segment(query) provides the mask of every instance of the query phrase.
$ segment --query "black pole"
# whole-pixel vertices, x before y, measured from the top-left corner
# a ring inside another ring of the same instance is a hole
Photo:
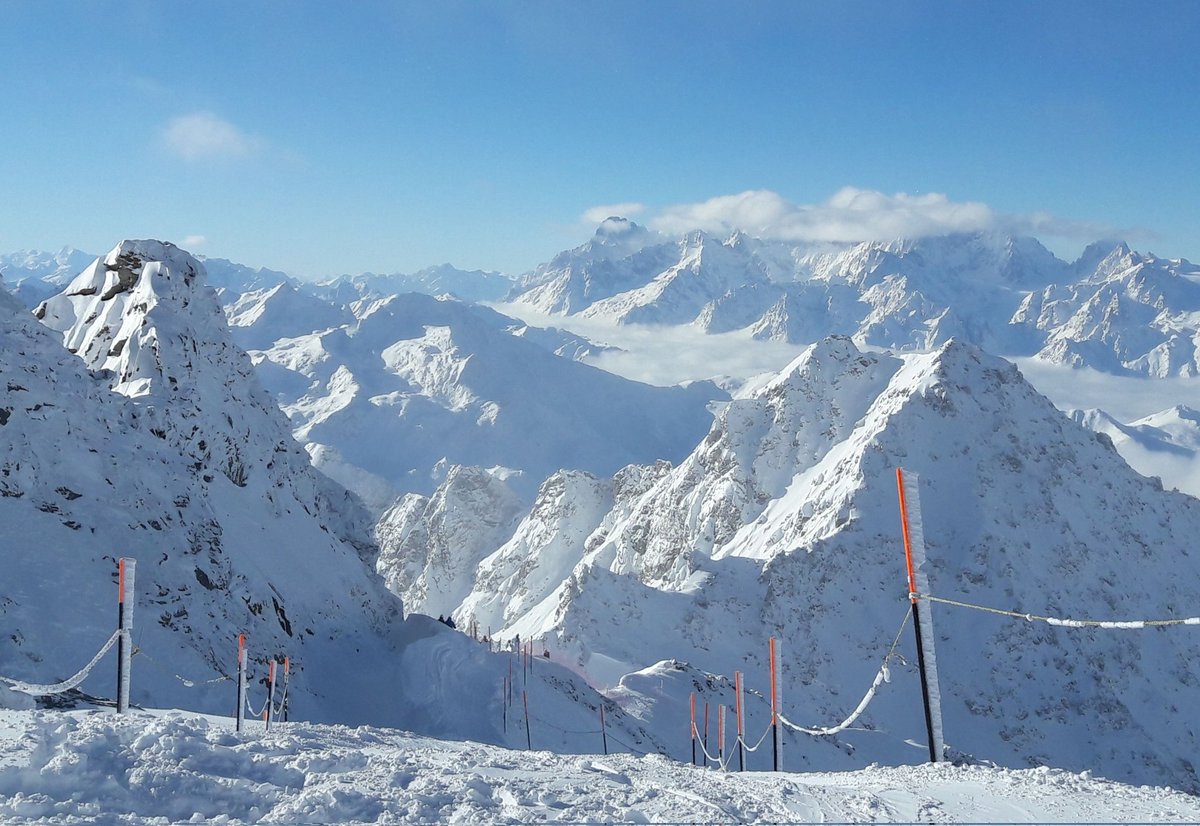
[[[604,755],[608,754],[606,730],[605,721],[604,708],[601,703],[600,710],[600,720]]]
[[[912,605],[917,654],[928,742],[930,762],[935,763],[939,762],[934,738],[925,659],[924,659],[918,600],[913,598]]]
[[[777,772],[780,770],[779,753],[778,722],[772,724],[773,754],[773,770]]]
[[[120,700],[123,696],[124,676],[124,671],[126,659],[125,654],[126,642],[124,628],[125,605],[122,592],[118,607],[118,654],[117,685],[118,711],[120,711]],[[122,590],[124,585],[122,571],[121,582]]]
[[[530,726],[528,706],[527,696],[527,692],[523,690],[523,700],[525,716],[525,724],[527,735],[527,750],[531,750],[531,741]]]

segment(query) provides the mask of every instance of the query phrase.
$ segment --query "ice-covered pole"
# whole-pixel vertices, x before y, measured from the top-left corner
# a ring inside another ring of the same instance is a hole
[[[118,605],[118,661],[117,712],[123,714],[128,712],[130,700],[133,612],[135,597],[135,580],[136,560],[122,557],[118,561],[119,584]]]
[[[907,579],[913,615],[917,654],[921,684],[930,758],[930,762],[939,762],[944,751],[939,691],[931,616],[927,607],[923,613],[918,602],[920,595],[918,573],[924,561],[924,545],[916,475],[906,478],[902,469],[896,468],[897,480],[907,572]],[[910,517],[910,502],[915,518]]]
[[[696,704],[695,692],[690,693],[690,731],[691,753],[691,761],[692,765],[696,765],[696,735],[697,731],[695,710]]]
[[[237,658],[237,683],[236,692],[237,696],[236,715],[236,731],[241,732],[244,728],[247,680],[246,670],[247,660],[247,653],[244,634],[239,634]]]
[[[776,639],[772,636],[769,640],[771,710],[771,721],[773,744],[773,765],[774,771],[780,771],[782,753],[781,728],[779,724],[779,712],[780,704],[778,690],[778,668]]]
[[[720,767],[724,770],[725,734],[725,708],[724,704],[719,704],[717,711],[718,745],[718,762]]]
[[[288,690],[290,670],[290,656],[285,655],[283,663],[283,695],[281,701],[281,713],[280,717],[283,722],[287,722],[288,718],[289,702],[289,694]]]
[[[277,665],[276,661],[272,659],[269,666],[268,695],[267,704],[264,710],[264,716],[265,730],[269,731],[272,716],[274,711],[273,707],[276,681],[276,673]]]
[[[739,761],[739,771],[745,771],[744,722],[743,690],[741,672],[735,670],[735,709],[736,723],[735,727]]]

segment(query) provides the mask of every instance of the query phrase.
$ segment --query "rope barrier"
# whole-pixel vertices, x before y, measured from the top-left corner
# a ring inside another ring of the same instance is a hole
[[[744,738],[739,737],[735,739],[735,746],[738,741],[741,742],[745,750],[751,753],[756,752],[761,747],[767,736],[772,731],[772,727],[769,723],[764,733],[753,747],[746,745]]]
[[[836,734],[847,729],[855,723],[869,705],[881,684],[890,681],[888,664],[893,657],[899,657],[896,650],[903,632],[912,614],[912,609],[910,605],[887,653],[884,657],[881,666],[868,690],[858,705],[850,715],[840,723],[834,726],[823,728],[809,728],[797,725],[786,718],[782,711],[778,715],[780,722],[790,729],[813,736],[827,736]]]
[[[716,763],[719,770],[726,771],[728,766],[732,759],[734,753],[732,749],[723,761],[719,756],[715,757],[709,753],[694,723],[692,723],[692,730],[695,737],[695,741],[699,746],[707,761],[712,763]],[[737,741],[735,740],[734,746]]]
[[[278,706],[272,706],[272,712],[275,717],[281,717],[286,705],[288,690],[288,686],[285,682],[280,702]]]
[[[625,748],[637,756],[644,756],[650,753],[649,751],[641,750],[623,741],[610,732],[607,737]]]
[[[213,679],[201,681],[191,680],[171,671],[166,667],[158,663],[143,650],[139,647],[135,647],[131,656],[141,656],[147,662],[161,672],[173,677],[180,682],[186,687],[192,688],[198,685],[205,685],[219,683],[233,679],[232,677],[224,675]]]
[[[89,663],[72,677],[59,683],[46,685],[29,683],[0,676],[0,681],[8,684],[11,689],[33,695],[42,696],[63,693],[76,687],[85,680],[100,660],[111,648],[117,641],[121,633],[118,629],[108,640],[95,655]]]
[[[549,722],[541,718],[534,714],[530,714],[530,718],[544,725],[564,733],[578,734],[582,735],[601,734],[602,730],[598,728],[594,730],[576,730],[566,729]]]
[[[1007,610],[924,594],[917,594],[918,598],[928,601],[995,614],[1012,618],[1022,619],[1028,622],[1043,622],[1053,626],[1079,628],[1086,627],[1139,630],[1149,627],[1161,627],[1181,625],[1200,625],[1200,617],[1192,617],[1177,619],[1153,620],[1113,621],[1083,619],[1065,619]]]
[[[270,701],[269,697],[264,700],[264,704],[256,713],[250,703],[248,695],[245,699],[245,708],[249,715],[254,718],[261,718],[262,714],[266,711],[267,705]]]

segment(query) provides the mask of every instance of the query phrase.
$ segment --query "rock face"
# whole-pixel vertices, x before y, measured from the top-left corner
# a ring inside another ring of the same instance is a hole
[[[1200,269],[1191,263],[1135,253],[1123,244],[1094,244],[1072,265],[1057,259],[1034,239],[991,234],[961,235],[829,247],[799,246],[759,240],[737,233],[723,240],[699,231],[671,239],[619,219],[609,219],[586,245],[562,253],[520,280],[510,299],[545,313],[603,318],[620,323],[691,324],[714,334],[742,329],[757,339],[806,344],[831,334],[850,335],[860,344],[900,350],[932,350],[954,337],[1008,355],[1034,355],[1055,362],[1119,373],[1131,372],[1156,377],[1198,374],[1196,313],[1200,308]]]
[[[429,498],[410,493],[397,501],[382,517],[375,530],[381,551],[377,568],[392,591],[402,596],[410,610],[430,615],[448,615],[467,596],[478,564],[511,532],[514,520],[521,510],[521,499],[503,482],[480,468],[452,467],[445,480]]]
[[[1066,618],[1143,619],[1193,615],[1200,600],[1200,559],[1191,547],[1200,523],[1200,504],[1130,470],[1106,439],[1075,424],[1030,387],[1012,365],[954,341],[932,353],[897,357],[860,352],[847,338],[832,338],[814,345],[758,393],[725,406],[706,439],[676,467],[649,474],[648,484],[601,516],[608,492],[605,482],[552,480],[508,542],[480,564],[474,588],[455,616],[504,621],[498,635],[541,638],[598,682],[614,686],[651,718],[676,719],[687,712],[672,704],[688,691],[649,688],[627,675],[666,660],[688,662],[694,683],[727,702],[726,682],[702,675],[746,671],[752,689],[764,690],[766,633],[783,640],[783,693],[793,721],[824,725],[838,721],[859,701],[904,617],[906,602],[894,468],[919,474],[932,593],[979,604]],[[1200,681],[1191,668],[1200,647],[1183,628],[1139,632],[1051,627],[936,604],[934,614],[948,740],[957,750],[1012,766],[1045,763],[1197,789],[1191,761],[1195,737],[1173,715],[1200,700]],[[898,667],[857,730],[830,738],[788,738],[789,766],[838,767],[867,762],[922,759],[904,740],[924,740],[916,672]],[[759,705],[752,703],[750,723],[763,726]],[[909,631],[900,647],[912,663]]]

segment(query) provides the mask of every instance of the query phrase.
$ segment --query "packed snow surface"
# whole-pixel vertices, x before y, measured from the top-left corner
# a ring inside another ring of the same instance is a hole
[[[389,729],[289,723],[235,734],[229,720],[168,711],[166,715],[0,711],[0,819],[28,824],[207,822],[212,823],[529,823],[554,822],[691,823],[726,822],[785,823],[854,822],[1195,822],[1200,820],[1200,800],[1170,789],[1127,786],[1089,776],[1048,769],[1010,770],[979,766],[928,765],[813,774],[727,773],[676,762],[657,755],[637,757],[628,754],[563,756],[543,751],[516,751],[469,742],[444,742]]]

